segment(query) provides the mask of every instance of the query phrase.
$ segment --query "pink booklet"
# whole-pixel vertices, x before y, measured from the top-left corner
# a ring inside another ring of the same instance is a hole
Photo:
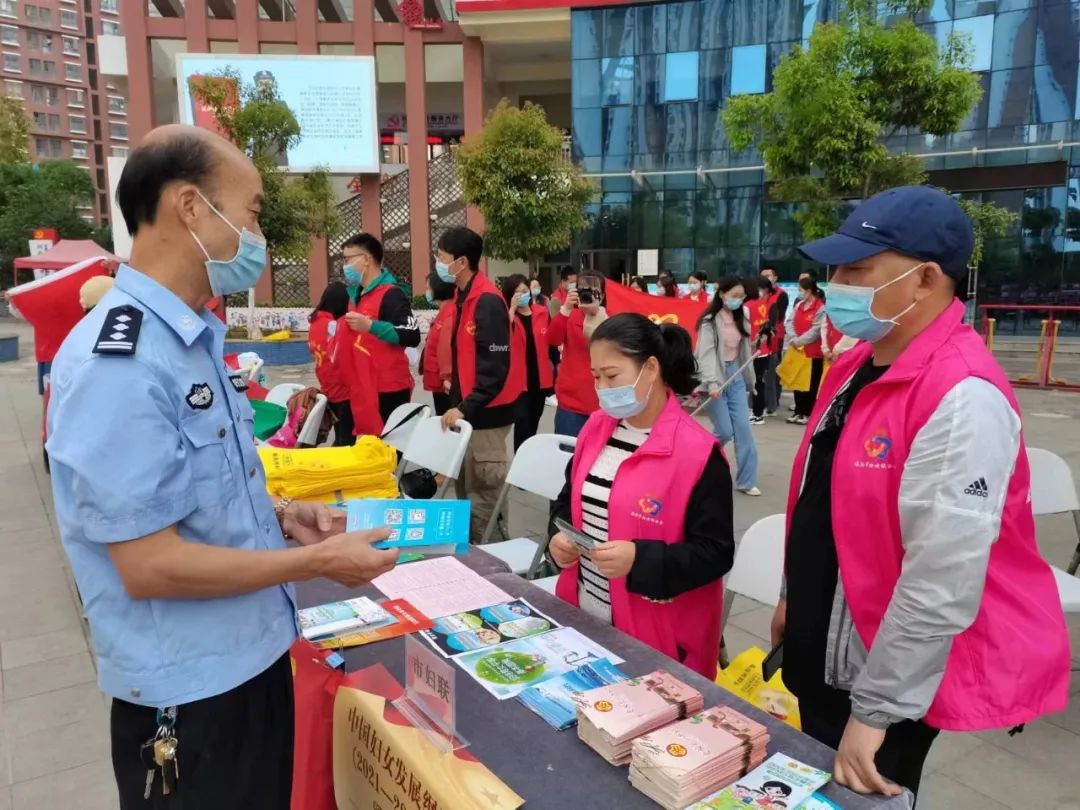
[[[687,719],[652,732],[636,740],[633,747],[634,762],[650,778],[679,780],[682,775],[703,771],[707,772],[732,770],[744,772],[757,765],[763,757],[769,734],[763,725],[728,707],[717,706]]]
[[[583,716],[597,728],[617,740],[623,740],[646,732],[663,723],[671,722],[700,710],[703,704],[701,693],[662,670],[644,676],[579,694],[576,698],[579,716]]]

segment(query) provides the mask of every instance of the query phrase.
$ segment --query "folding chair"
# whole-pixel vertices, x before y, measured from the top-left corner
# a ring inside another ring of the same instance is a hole
[[[1080,579],[1054,566],[1051,566],[1057,585],[1064,613],[1080,613]]]
[[[444,476],[444,481],[434,497],[442,498],[450,483],[458,478],[473,429],[470,423],[464,420],[459,420],[456,425],[447,430],[443,430],[440,416],[423,418],[417,422],[408,443],[403,451],[402,463],[398,468],[403,472],[407,464],[428,468],[434,473]]]
[[[538,495],[550,501],[558,497],[565,480],[563,473],[576,445],[576,438],[557,434],[538,434],[528,439],[518,448],[481,541],[485,551],[506,562],[514,573],[530,578],[534,576],[546,549],[548,540],[539,543],[527,538],[517,538],[495,543],[488,543],[512,487]]]
[[[722,629],[726,624],[735,595],[739,594],[770,606],[778,605],[781,584],[785,537],[785,515],[777,514],[758,520],[746,531],[737,545],[733,566],[725,580]]]
[[[1075,575],[1080,563],[1080,504],[1071,469],[1066,461],[1059,456],[1049,451],[1036,448],[1028,448],[1027,452],[1031,475],[1031,487],[1032,509],[1035,516],[1052,514],[1071,513],[1078,537],[1078,545],[1066,570],[1068,574]]]
[[[412,402],[408,402],[396,407],[384,424],[384,430],[380,438],[402,454],[418,424],[432,414],[428,406]],[[404,461],[403,458],[398,467],[398,474],[400,474]]]
[[[292,383],[280,383],[271,388],[266,396],[265,401],[279,405],[286,408],[288,401],[291,396],[300,391],[304,390],[305,386],[300,384]]]
[[[318,442],[318,434],[329,399],[321,393],[316,395],[316,399],[298,433],[297,447],[316,447]]]
[[[531,583],[547,592],[554,595],[557,581],[560,576],[557,575],[535,580]]]

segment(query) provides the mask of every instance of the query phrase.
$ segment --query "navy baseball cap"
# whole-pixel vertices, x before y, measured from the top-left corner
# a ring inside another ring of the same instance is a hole
[[[974,246],[974,234],[970,219],[951,196],[931,186],[903,186],[883,191],[867,199],[850,214],[835,234],[803,245],[799,250],[806,258],[831,266],[853,263],[885,251],[893,251],[919,259],[938,263],[946,275],[958,280],[966,275],[968,262]]]

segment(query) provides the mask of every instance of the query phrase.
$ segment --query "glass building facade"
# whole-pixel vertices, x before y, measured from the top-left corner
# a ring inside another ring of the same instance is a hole
[[[720,115],[729,96],[771,91],[771,72],[784,54],[804,42],[818,22],[837,19],[837,0],[690,0],[572,11],[571,24],[573,135],[574,160],[597,179],[599,191],[589,208],[590,225],[575,244],[585,263],[613,276],[636,273],[640,250],[658,250],[659,265],[684,279],[695,268],[711,276],[756,273],[763,263],[773,263],[784,278],[793,278],[804,264],[795,251],[803,238],[793,218],[796,205],[770,200],[759,153],[729,149]],[[937,0],[917,23],[942,42],[951,32],[967,33],[984,95],[956,135],[940,138],[905,132],[888,141],[888,147],[924,156],[931,180],[962,195],[997,202],[1019,215],[1010,233],[987,244],[979,282],[979,303],[1001,302],[1080,304],[1080,99],[1077,92],[1080,57],[1080,0]]]

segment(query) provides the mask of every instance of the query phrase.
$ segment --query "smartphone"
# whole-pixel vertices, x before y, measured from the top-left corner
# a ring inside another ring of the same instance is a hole
[[[781,640],[769,653],[762,663],[762,674],[763,678],[767,683],[783,665],[783,641]]]
[[[599,541],[583,533],[561,519],[557,518],[554,521],[556,528],[578,547],[581,552],[586,553],[592,550],[595,546],[600,545]]]

